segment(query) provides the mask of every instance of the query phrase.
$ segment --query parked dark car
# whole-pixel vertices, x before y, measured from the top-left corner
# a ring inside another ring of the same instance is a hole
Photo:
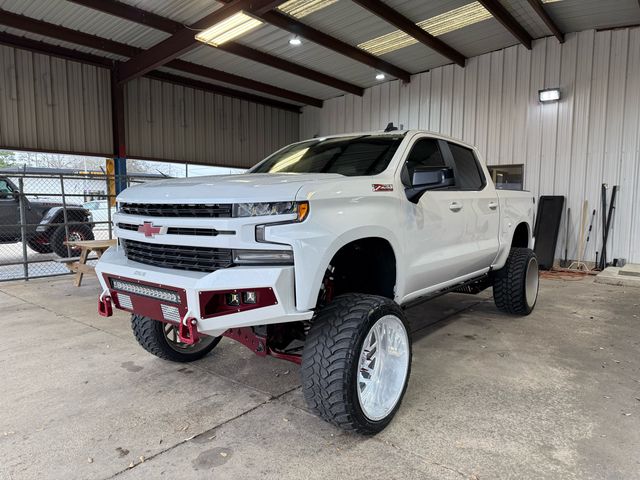
[[[71,240],[94,240],[90,212],[79,205],[66,205],[67,229],[64,224],[64,209],[61,203],[34,201],[23,197],[24,204],[27,244],[33,250],[39,253],[49,253],[53,252],[62,257],[68,257],[69,253],[64,241]],[[21,241],[22,233],[20,214],[20,198],[19,189],[7,177],[0,177],[0,244],[13,243]]]

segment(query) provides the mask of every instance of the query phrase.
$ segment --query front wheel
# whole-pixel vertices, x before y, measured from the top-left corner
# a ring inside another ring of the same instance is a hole
[[[131,318],[131,326],[138,343],[148,352],[160,358],[175,362],[191,362],[202,358],[215,348],[220,341],[221,337],[214,337],[201,335],[199,340],[194,344],[187,344],[180,342],[177,329],[175,325],[154,320],[148,317],[133,314]]]
[[[47,254],[53,251],[51,244],[47,242],[45,244],[45,237],[36,236],[27,241],[27,245],[34,251],[41,254]]]
[[[65,241],[79,241],[94,240],[94,235],[92,229],[86,224],[76,224],[68,226],[68,236],[64,225],[58,226],[52,235],[50,243],[53,250],[58,256],[65,258],[69,256],[67,244],[66,246]],[[80,250],[69,247],[72,256],[77,255]]]
[[[302,381],[304,397],[309,408],[325,420],[345,430],[368,435],[378,433],[388,425],[397,411],[408,384],[411,362],[411,343],[409,331],[402,309],[392,300],[378,296],[358,294],[346,294],[338,297],[319,312],[312,325],[307,337],[302,357]]]
[[[495,272],[493,282],[494,301],[497,308],[504,312],[519,315],[529,315],[533,310],[537,300],[539,285],[539,269],[536,255],[530,248],[512,248],[503,268]]]

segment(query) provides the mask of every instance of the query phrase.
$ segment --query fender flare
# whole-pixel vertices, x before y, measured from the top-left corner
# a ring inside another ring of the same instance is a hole
[[[396,262],[396,273],[395,296],[398,297],[398,293],[404,289],[403,285],[404,271],[398,254],[401,250],[399,241],[392,231],[383,227],[377,227],[365,226],[352,229],[344,232],[336,237],[326,250],[316,265],[316,268],[311,281],[311,286],[308,290],[307,298],[297,298],[298,309],[307,310],[315,308],[317,299],[325,273],[331,261],[340,249],[355,241],[370,238],[377,238],[388,241],[393,251]],[[297,289],[300,293],[308,289]]]
[[[513,241],[516,230],[523,224],[527,227],[527,248],[533,248],[532,229],[528,221],[523,220],[519,222],[515,227],[511,229],[508,242],[503,243],[497,256],[492,266],[494,270],[500,269],[505,264],[513,244]]]

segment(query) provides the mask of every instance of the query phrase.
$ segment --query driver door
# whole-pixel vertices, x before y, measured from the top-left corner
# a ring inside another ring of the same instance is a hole
[[[461,194],[450,187],[425,191],[416,204],[408,200],[404,203],[405,235],[407,263],[406,293],[410,294],[432,288],[450,281],[465,274],[467,270],[460,263],[459,247],[463,240],[466,228],[468,211],[458,208]],[[401,175],[405,185],[410,182],[416,167],[433,167],[452,168],[446,144],[442,140],[426,137],[419,137],[412,145]]]

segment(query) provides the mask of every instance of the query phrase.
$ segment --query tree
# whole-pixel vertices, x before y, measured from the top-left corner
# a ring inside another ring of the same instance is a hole
[[[3,168],[8,167],[13,165],[16,159],[15,160],[15,155],[13,151],[0,150],[0,168]]]

